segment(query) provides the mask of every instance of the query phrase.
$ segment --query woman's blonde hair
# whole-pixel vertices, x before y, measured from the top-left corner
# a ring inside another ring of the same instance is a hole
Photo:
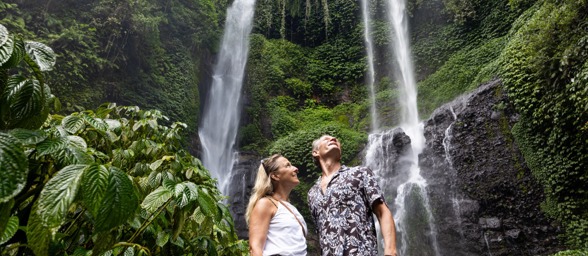
[[[273,185],[271,181],[270,174],[275,171],[279,170],[279,163],[276,161],[283,155],[275,154],[271,156],[262,160],[258,170],[256,179],[255,184],[252,190],[250,199],[247,207],[245,216],[246,218],[246,222],[249,223],[249,219],[252,211],[258,201],[262,198],[269,195],[273,195]]]

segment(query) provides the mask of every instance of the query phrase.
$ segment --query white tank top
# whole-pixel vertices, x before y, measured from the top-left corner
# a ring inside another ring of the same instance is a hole
[[[266,241],[263,252],[263,256],[275,255],[277,254],[283,256],[303,256],[307,255],[306,248],[307,250],[306,239],[300,225],[293,215],[285,206],[278,202],[272,200],[277,206],[277,211],[270,221],[270,223]],[[297,219],[303,224],[305,232],[307,228],[304,219],[295,207],[289,203],[283,201],[296,216]]]

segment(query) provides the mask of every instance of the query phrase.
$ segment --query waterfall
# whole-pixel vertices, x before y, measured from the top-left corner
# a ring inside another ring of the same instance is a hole
[[[235,160],[235,142],[239,124],[240,114],[239,106],[245,67],[248,55],[249,37],[252,27],[252,21],[254,13],[255,0],[235,0],[228,9],[224,33],[219,55],[215,66],[210,89],[204,107],[199,129],[199,135],[202,147],[202,160],[204,165],[211,173],[214,178],[218,179],[220,189],[224,194],[228,194],[228,185],[232,176],[232,171]]]
[[[393,36],[394,48],[399,73],[400,95],[400,104],[402,108],[401,119],[401,127],[411,139],[411,145],[413,152],[411,156],[413,164],[410,169],[410,176],[408,181],[398,187],[396,201],[397,210],[394,215],[400,235],[400,255],[426,255],[424,248],[430,248],[430,255],[440,255],[437,240],[437,236],[426,190],[426,181],[420,174],[420,169],[418,165],[418,155],[422,152],[425,142],[423,131],[423,127],[419,122],[416,86],[410,52],[408,33],[408,18],[406,14],[405,0],[388,0],[388,18],[394,30]],[[414,230],[415,224],[427,222],[424,237],[422,231]],[[420,213],[412,212],[408,210],[420,211]],[[416,219],[415,216],[423,216]]]
[[[399,98],[401,109],[400,127],[410,138],[410,149],[399,157],[400,161],[410,163],[406,168],[397,168],[391,171],[384,169],[374,162],[384,161],[385,158],[375,158],[376,154],[370,151],[386,149],[382,145],[384,139],[390,136],[371,135],[366,155],[366,164],[383,178],[382,185],[385,194],[388,199],[395,198],[394,217],[396,223],[397,237],[397,244],[399,255],[413,255],[436,256],[440,255],[436,231],[427,193],[427,182],[420,174],[420,169],[418,165],[418,156],[423,150],[425,143],[423,128],[418,117],[416,84],[413,72],[413,66],[410,55],[407,19],[405,5],[405,0],[387,0],[389,23],[393,29],[390,34],[393,45],[392,51],[396,57],[396,64],[393,69],[397,71],[396,76],[399,86]],[[396,193],[390,193],[386,191],[396,188]]]
[[[371,132],[378,130],[379,126],[377,113],[376,110],[376,101],[374,85],[375,78],[374,59],[374,52],[371,34],[371,19],[369,9],[368,0],[361,0],[362,15],[363,19],[364,27],[364,40],[365,42],[368,60],[368,71],[366,81],[368,86],[370,99],[371,127]]]

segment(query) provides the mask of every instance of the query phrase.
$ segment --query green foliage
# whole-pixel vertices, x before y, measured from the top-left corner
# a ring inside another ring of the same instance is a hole
[[[553,256],[588,256],[588,251],[584,250],[567,250],[565,251],[561,251],[557,253],[552,255]]]
[[[277,140],[269,150],[269,154],[280,153],[289,159],[293,164],[299,168],[303,177],[318,177],[319,172],[313,172],[316,167],[313,162],[311,153],[312,149],[312,142],[324,134],[328,134],[339,138],[341,142],[343,150],[342,155],[342,161],[344,164],[353,165],[360,148],[366,143],[367,138],[365,134],[354,131],[340,124],[334,122],[330,122],[298,130]]]
[[[210,175],[200,162],[181,148],[180,132],[185,125],[177,122],[169,126],[160,125],[159,121],[167,118],[157,111],[143,111],[136,107],[117,107],[112,104],[105,105],[93,112],[74,113],[66,117],[52,115],[41,133],[47,135],[39,137],[39,133],[14,130],[20,141],[29,151],[37,152],[28,155],[31,166],[38,166],[28,175],[41,184],[28,184],[17,197],[17,202],[11,212],[20,218],[28,218],[28,230],[38,230],[27,234],[31,248],[39,255],[70,253],[90,243],[96,244],[95,252],[114,250],[119,246],[131,246],[155,253],[162,250],[178,254],[190,252],[197,254],[197,250],[187,244],[197,245],[203,236],[208,237],[210,245],[221,255],[232,255],[243,250],[244,246],[236,237],[231,215],[220,210],[222,197]],[[173,239],[152,233],[153,229],[171,229],[179,220],[188,226],[180,228]],[[198,226],[190,216],[198,212],[219,232],[210,232]],[[115,234],[116,239],[100,248],[94,235],[105,233]],[[20,216],[18,208],[33,206],[30,216]],[[60,247],[64,244],[72,244],[66,247]]]
[[[513,131],[517,140],[533,173],[544,186],[546,198],[543,209],[548,215],[561,222],[566,229],[566,239],[569,245],[576,248],[588,248],[588,192],[585,188],[588,176],[585,171],[588,164],[588,90],[586,86],[588,82],[588,64],[586,60],[588,53],[588,38],[586,18],[588,6],[585,1],[566,1],[562,2],[540,1],[532,14],[523,16],[526,21],[518,30],[512,32],[511,39],[500,58],[501,75],[509,94],[522,117],[517,129]]]
[[[206,71],[201,64],[210,62],[211,54],[216,50],[228,1],[201,0],[193,1],[180,0],[164,1],[155,0],[139,1],[115,1],[111,0],[91,1],[62,1],[39,4],[10,0],[0,5],[0,21],[13,31],[32,38],[43,38],[42,42],[52,47],[59,57],[58,69],[46,78],[52,83],[52,90],[63,102],[65,112],[69,112],[95,108],[102,102],[106,101],[151,108],[159,109],[169,114],[172,119],[183,120],[191,127],[197,127],[199,100],[199,76]],[[195,133],[195,129],[189,129],[188,133]]]
[[[313,91],[322,97],[331,97],[337,87],[329,86],[335,84],[339,86],[343,83],[357,80],[363,77],[366,67],[364,59],[364,50],[363,46],[357,44],[344,39],[336,39],[320,46],[315,49],[310,57],[307,69],[309,81],[313,84],[319,84],[318,90]]]
[[[420,104],[419,109],[423,116],[428,116],[434,109],[467,91],[475,88],[482,82],[487,82],[487,80],[495,69],[495,65],[492,61],[496,59],[504,47],[505,43],[505,38],[498,38],[489,41],[479,47],[472,49],[465,48],[452,56],[440,69],[419,84],[419,98],[428,99]],[[479,72],[484,69],[486,73],[485,79],[481,79],[479,75],[484,74]]]
[[[130,253],[166,255],[187,254],[200,255],[204,252],[214,251],[216,255],[239,255],[246,252],[246,242],[237,239],[231,215],[221,201],[223,197],[209,173],[198,160],[182,148],[181,131],[187,125],[177,122],[167,126],[161,123],[169,123],[169,119],[156,110],[145,111],[135,107],[118,107],[114,104],[105,104],[94,111],[77,112],[67,116],[43,114],[48,96],[34,97],[37,84],[47,88],[38,94],[43,95],[49,91],[41,72],[49,70],[54,62],[53,52],[45,45],[33,42],[24,42],[26,56],[3,45],[4,64],[0,69],[4,74],[18,62],[11,62],[12,56],[22,56],[35,78],[30,79],[6,77],[0,81],[2,113],[11,113],[2,116],[2,131],[0,135],[0,233],[1,254],[18,255],[22,254],[51,255],[77,254],[83,251],[93,254],[106,254]],[[26,223],[25,236],[15,236],[20,221]],[[32,125],[23,119],[41,118],[42,127]],[[4,34],[4,44],[9,43],[6,29],[0,26],[0,40]],[[29,88],[27,93],[21,93],[22,88]],[[25,109],[19,113],[14,106]],[[173,230],[173,236],[169,235],[168,230]]]

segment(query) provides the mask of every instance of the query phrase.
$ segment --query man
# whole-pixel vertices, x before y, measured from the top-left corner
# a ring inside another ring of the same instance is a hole
[[[395,226],[392,214],[384,200],[383,194],[372,171],[366,167],[348,167],[341,164],[341,145],[337,138],[328,135],[324,135],[313,142],[312,154],[315,162],[322,170],[322,175],[308,193],[308,203],[319,234],[320,245],[323,256],[364,255],[378,255],[377,242],[373,213],[377,216],[384,241],[384,255],[396,256],[396,241]]]

